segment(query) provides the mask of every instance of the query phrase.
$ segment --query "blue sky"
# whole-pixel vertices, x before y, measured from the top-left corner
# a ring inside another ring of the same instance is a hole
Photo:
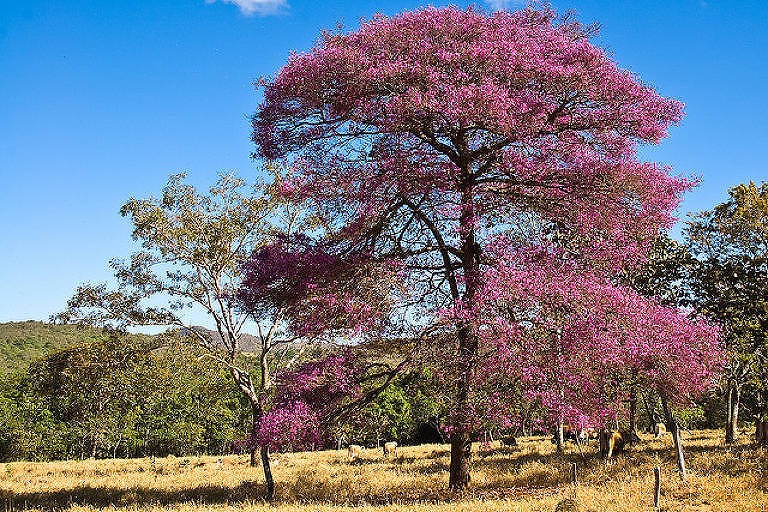
[[[0,321],[42,319],[62,309],[77,283],[108,279],[107,260],[132,251],[129,226],[117,211],[128,196],[143,197],[159,193],[169,173],[186,170],[195,184],[209,185],[219,170],[239,169],[244,176],[255,176],[259,168],[251,161],[248,116],[258,107],[259,97],[251,83],[261,75],[275,73],[291,51],[309,49],[321,30],[341,24],[350,28],[379,11],[390,15],[427,4],[419,1],[187,0],[49,0],[0,0]],[[768,179],[764,156],[768,146],[768,1],[693,0],[555,0],[557,10],[574,9],[582,21],[602,24],[601,43],[612,50],[617,61],[665,94],[685,101],[687,117],[663,145],[643,151],[646,158],[671,164],[677,172],[701,175],[703,185],[687,196],[680,215],[707,208],[724,199],[728,187],[743,181]],[[515,3],[496,0],[485,5],[513,7]]]

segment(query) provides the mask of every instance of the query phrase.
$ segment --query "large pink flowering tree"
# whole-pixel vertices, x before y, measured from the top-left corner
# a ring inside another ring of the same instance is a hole
[[[305,294],[291,294],[293,330],[311,332],[350,330],[357,338],[372,331],[415,340],[412,357],[438,369],[450,393],[451,488],[468,485],[472,430],[484,416],[507,406],[502,393],[487,389],[489,375],[509,374],[537,399],[548,400],[562,415],[603,414],[612,369],[626,369],[630,361],[658,385],[678,386],[667,363],[676,364],[716,345],[707,342],[690,351],[687,343],[702,334],[710,342],[712,332],[656,305],[634,308],[642,299],[612,286],[606,277],[641,260],[650,241],[673,222],[672,213],[692,181],[671,176],[669,168],[637,159],[637,145],[659,142],[682,116],[682,103],[661,96],[631,73],[619,68],[603,50],[590,42],[593,30],[544,8],[488,14],[477,9],[427,8],[392,17],[377,16],[352,33],[326,33],[308,53],[294,54],[277,75],[262,82],[265,98],[253,121],[257,158],[286,160],[293,172],[279,185],[284,197],[307,204],[327,233],[322,245],[353,268],[386,269],[387,281],[400,280],[395,292],[386,292],[386,308],[373,307],[369,316],[349,280],[322,278],[310,286],[296,281]],[[690,366],[696,384],[706,380],[705,357]],[[327,301],[346,321],[336,322],[316,308]],[[652,337],[626,335],[629,329],[655,329]],[[274,256],[279,269],[286,255]],[[347,271],[347,276],[377,275]],[[545,282],[561,288],[548,291]],[[654,360],[662,352],[664,364]]]

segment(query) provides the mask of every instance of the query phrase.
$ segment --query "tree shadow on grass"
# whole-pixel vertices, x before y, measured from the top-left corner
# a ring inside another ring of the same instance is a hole
[[[676,453],[670,439],[669,446],[652,446],[642,442],[609,459],[601,458],[596,447],[586,447],[582,455],[571,449],[565,453],[543,453],[535,452],[509,457],[498,454],[491,456],[474,458],[473,467],[488,472],[500,474],[511,473],[509,480],[519,485],[524,485],[523,480],[515,477],[515,473],[525,470],[532,481],[548,482],[554,485],[570,483],[571,463],[576,463],[580,474],[589,475],[593,481],[607,481],[619,478],[628,471],[635,471],[639,468],[650,468],[659,464],[677,468]],[[754,445],[743,444],[735,446],[718,446],[684,445],[684,451],[689,470],[712,474],[716,473],[737,478],[756,471],[756,466],[760,466],[760,456]],[[764,480],[768,484],[768,475]]]
[[[17,492],[0,490],[0,503],[8,510],[35,508],[46,510],[58,510],[75,505],[97,507],[117,506],[158,505],[162,506],[192,502],[202,504],[216,504],[239,503],[250,501],[261,501],[266,491],[265,485],[254,482],[244,482],[236,486],[207,485],[175,490],[170,490],[144,487],[120,488],[105,486],[79,486],[74,488],[53,491],[33,492]]]
[[[387,462],[395,464],[413,463],[413,462],[436,459],[443,457],[447,457],[450,453],[446,450],[433,450],[430,454],[419,456],[414,456],[401,454],[390,457],[386,457],[380,454],[377,458],[363,457],[350,461],[345,457],[341,457],[327,462],[332,465],[359,465],[363,466],[370,465],[380,465]]]
[[[38,492],[20,492],[0,491],[0,510],[31,510],[60,511],[75,506],[98,508],[109,507],[134,509],[149,506],[169,506],[192,503],[198,506],[225,505],[237,506],[249,503],[264,503],[265,485],[253,482],[245,482],[233,487],[214,485],[208,485],[185,489],[169,490],[142,487],[130,488],[116,488],[105,486],[81,486],[65,490]],[[465,494],[444,489],[423,489],[414,495],[413,489],[397,489],[382,493],[354,496],[344,495],[344,489],[326,479],[318,479],[311,482],[303,482],[304,487],[311,483],[315,490],[295,496],[290,483],[277,482],[278,495],[273,504],[297,504],[310,505],[314,504],[348,506],[370,505],[374,506],[389,505],[393,503],[445,503],[453,501]]]

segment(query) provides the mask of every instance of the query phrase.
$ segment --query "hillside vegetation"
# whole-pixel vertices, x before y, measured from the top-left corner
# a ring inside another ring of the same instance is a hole
[[[746,444],[723,448],[720,431],[695,431],[684,434],[690,472],[687,483],[679,481],[669,437],[654,441],[649,435],[637,449],[608,462],[598,459],[594,442],[582,458],[571,444],[564,455],[558,455],[548,438],[534,437],[521,438],[518,446],[484,453],[479,445],[474,445],[473,484],[468,492],[456,494],[447,491],[448,445],[427,445],[399,448],[396,457],[384,458],[380,450],[365,449],[360,460],[349,463],[345,451],[332,451],[272,454],[278,498],[273,506],[262,503],[263,479],[260,469],[250,467],[245,456],[169,458],[38,463],[23,462],[0,464],[0,501],[10,510],[57,510],[78,511],[133,510],[164,512],[260,511],[265,510],[308,512],[396,510],[402,512],[499,510],[504,511],[553,511],[566,499],[576,500],[578,509],[562,508],[558,510],[603,511],[652,511],[653,467],[661,465],[662,479],[661,511],[763,511],[768,501],[768,464],[762,451]],[[574,491],[569,473],[572,461],[578,464],[579,485]]]
[[[104,334],[100,329],[67,325],[59,325],[30,320],[23,322],[12,322],[0,323],[0,372],[6,372],[16,370],[22,370],[28,366],[30,362],[57,349],[78,344],[86,343],[103,338]]]
[[[243,436],[246,428],[241,415],[242,405],[228,375],[215,361],[203,357],[177,336],[116,335],[96,330],[75,331],[69,326],[55,326],[49,333],[59,331],[82,337],[53,337],[62,347],[41,355],[30,362],[15,363],[15,371],[0,375],[0,461],[151,456],[186,455],[228,451],[235,439]]]

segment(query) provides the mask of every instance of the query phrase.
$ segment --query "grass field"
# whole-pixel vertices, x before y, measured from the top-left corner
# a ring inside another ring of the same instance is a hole
[[[632,451],[609,462],[599,460],[593,443],[582,458],[571,444],[565,454],[558,456],[548,438],[521,438],[517,448],[503,448],[490,453],[474,452],[471,490],[458,494],[447,492],[448,446],[432,445],[399,448],[397,458],[386,460],[378,450],[366,450],[361,460],[347,463],[345,450],[273,455],[273,469],[277,486],[277,502],[272,506],[262,502],[263,482],[260,468],[250,468],[244,456],[84,461],[0,464],[0,502],[5,510],[56,510],[79,511],[125,510],[202,512],[207,511],[295,511],[301,512],[354,511],[555,511],[562,500],[575,499],[579,511],[652,511],[653,466],[662,466],[662,511],[768,511],[768,456],[750,444],[746,434],[741,445],[726,449],[721,442],[721,432],[695,431],[683,435],[690,474],[687,483],[680,482],[669,439],[647,439]],[[570,463],[577,462],[579,483],[575,491],[570,482]]]

